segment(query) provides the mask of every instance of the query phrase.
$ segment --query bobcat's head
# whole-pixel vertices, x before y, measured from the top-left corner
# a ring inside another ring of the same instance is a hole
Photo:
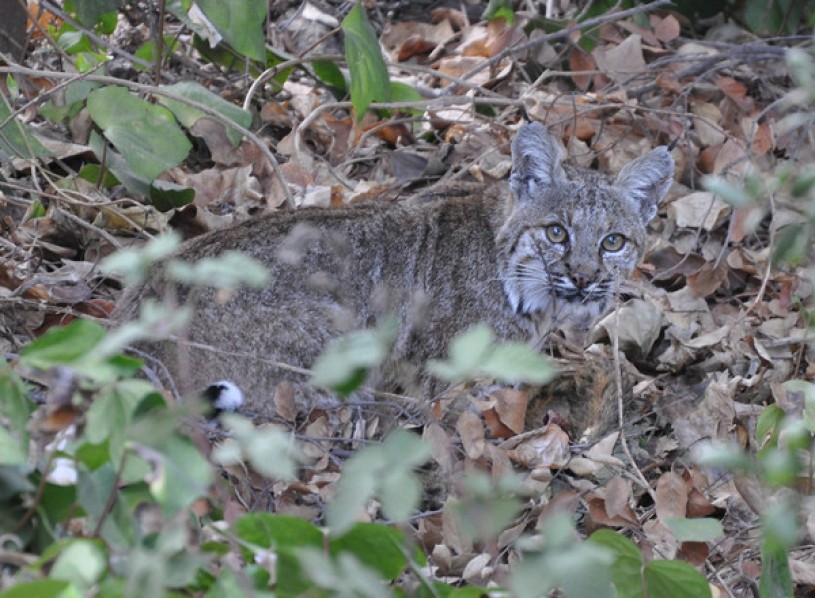
[[[518,313],[546,317],[553,327],[584,329],[611,307],[617,282],[629,277],[641,256],[646,238],[646,226],[656,213],[658,204],[672,184],[674,163],[666,147],[659,147],[626,165],[615,178],[563,164],[564,151],[560,143],[551,137],[540,123],[529,123],[520,129],[512,145],[511,200],[506,208],[505,220],[497,236],[504,288],[512,308]]]

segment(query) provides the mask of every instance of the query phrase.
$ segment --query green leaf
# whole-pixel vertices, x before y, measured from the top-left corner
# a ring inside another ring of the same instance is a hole
[[[155,390],[151,384],[144,380],[131,379],[120,382],[99,394],[91,405],[87,413],[87,424],[84,431],[84,439],[93,444],[100,444],[108,440],[108,448],[112,461],[117,462],[121,459],[126,441],[126,431],[132,420],[135,411],[143,399]]]
[[[690,519],[680,518],[667,518],[664,522],[678,542],[707,542],[715,540],[724,535],[724,530],[720,521],[712,518],[694,518]]]
[[[416,435],[403,431],[397,431],[389,436],[381,446],[368,446],[357,452],[346,464],[339,482],[334,500],[329,506],[326,514],[328,525],[333,535],[341,535],[353,526],[358,516],[372,497],[377,496],[389,517],[398,522],[405,521],[417,508],[420,497],[412,469],[429,458],[429,448]],[[404,496],[397,496],[400,487],[404,489]]]
[[[387,356],[398,333],[398,322],[395,317],[391,316],[384,319],[377,328],[352,332],[332,341],[316,361],[312,369],[313,375],[312,384],[333,390],[342,395],[347,395],[358,387],[362,382],[368,369],[378,366]]]
[[[167,181],[156,179],[152,183],[150,187],[150,196],[151,204],[158,210],[162,212],[167,212],[173,209],[180,208],[193,202],[195,195],[195,190],[191,188]]]
[[[100,83],[83,80],[79,80],[71,83],[60,91],[55,93],[48,102],[40,108],[39,112],[44,116],[56,122],[75,116],[85,105],[85,101],[90,92],[102,86]]]
[[[722,176],[705,176],[702,181],[703,187],[721,198],[726,202],[736,207],[742,207],[750,204],[752,201],[751,197],[741,188],[734,185]]]
[[[613,593],[611,586],[611,577],[610,572],[614,558],[613,550],[592,542],[577,543],[573,524],[568,516],[560,515],[548,519],[540,527],[541,536],[545,539],[543,551],[539,548],[525,554],[523,559],[513,567],[510,579],[511,588],[517,598],[536,598],[549,595],[550,590],[557,588],[566,596],[630,596],[621,592]],[[591,575],[586,575],[585,571],[590,571]]]
[[[611,568],[612,577],[619,596],[632,597],[638,597],[643,596],[643,592],[641,576],[641,571],[643,564],[643,558],[638,548],[629,540],[620,534],[609,530],[599,530],[590,537],[587,542],[604,547],[612,551],[615,556],[614,562]]]
[[[208,286],[216,281],[218,289],[235,290],[242,285],[257,289],[263,288],[267,284],[269,277],[268,269],[261,262],[239,251],[227,251],[214,258],[202,258],[193,263],[184,262],[175,260],[168,265],[168,274],[172,279],[186,284],[200,286]]]
[[[264,62],[266,57],[264,30],[263,26],[268,12],[268,4],[266,0],[231,0],[227,3],[220,0],[198,0],[197,4],[228,44],[241,54],[251,59]]]
[[[403,548],[405,542],[404,535],[397,529],[380,524],[368,523],[358,523],[341,536],[331,540],[329,544],[329,553],[336,557],[343,552],[350,552],[363,564],[376,571],[379,575],[388,580],[394,580],[404,569],[407,563]]]
[[[515,18],[515,14],[512,8],[512,4],[511,0],[490,0],[487,7],[482,15],[485,20],[493,20],[501,18],[506,20],[507,24],[511,26],[514,22]]]
[[[181,238],[176,232],[155,237],[138,249],[133,248],[121,249],[103,259],[100,266],[103,272],[110,274],[117,274],[123,277],[127,285],[135,285],[142,281],[146,276],[151,266],[166,259],[176,251],[181,243]]]
[[[96,26],[98,21],[105,13],[116,12],[125,2],[125,0],[73,0],[73,5],[76,13],[77,21],[88,28],[92,28]]]
[[[17,583],[9,589],[0,593],[0,598],[81,598],[82,594],[68,582],[63,580],[49,579],[43,579],[35,581]]]
[[[10,431],[0,424],[0,465],[24,465],[27,461],[27,438],[15,438]],[[26,441],[24,444],[22,440]]]
[[[473,376],[478,368],[488,357],[491,350],[494,337],[491,331],[487,325],[481,324],[457,336],[451,343],[449,349],[449,359],[446,363],[435,359],[428,362],[428,371],[443,379],[452,382],[458,382]]]
[[[508,383],[526,382],[536,384],[543,384],[551,380],[555,374],[554,369],[545,357],[537,353],[527,345],[520,343],[507,343],[496,347],[482,366],[482,370],[488,375]]]
[[[391,84],[391,99],[395,102],[403,102],[422,101],[424,98],[415,88],[403,83],[394,80]],[[421,112],[421,110],[417,109],[413,111]]]
[[[320,60],[312,62],[312,68],[316,77],[325,84],[343,92],[347,91],[347,83],[341,71],[333,61],[324,61]]]
[[[276,590],[280,596],[298,596],[304,594],[310,585],[295,554],[296,549],[307,547],[322,549],[324,544],[324,533],[308,521],[297,517],[264,513],[251,513],[242,517],[233,524],[233,529],[238,538],[252,547],[244,549],[244,558],[251,561],[258,556],[263,557],[263,553],[257,551],[254,546],[264,550],[271,549],[277,557],[276,569],[277,577]]]
[[[108,190],[112,189],[120,183],[113,174],[107,169],[103,169],[101,165],[97,164],[84,164],[77,174],[78,177]]]
[[[134,53],[135,56],[150,64],[154,64],[156,59],[156,46],[155,39],[151,38],[140,46]],[[179,44],[177,38],[173,36],[164,35],[162,49],[165,55],[176,51]],[[142,71],[150,71],[147,67],[135,62],[134,61],[133,66]]]
[[[720,467],[742,471],[751,471],[752,463],[746,454],[737,447],[710,443],[705,443],[699,445],[694,452],[694,460],[696,463],[710,467]]]
[[[709,584],[704,577],[689,564],[684,562],[669,560],[650,561],[644,568],[644,580],[647,587],[647,596],[658,596],[662,598],[686,598],[690,596],[704,598],[712,596]]]
[[[107,559],[100,542],[96,541],[80,539],[73,539],[67,546],[63,548],[52,567],[50,577],[57,579],[62,579],[72,583],[77,588],[84,592],[89,592],[92,586],[99,581],[107,567]]]
[[[414,102],[421,101],[425,98],[414,88],[401,82],[393,81],[391,84],[391,100],[395,102]],[[405,109],[403,108],[398,111],[418,116],[423,115],[423,110],[419,108],[409,109]]]
[[[324,535],[315,525],[303,519],[297,517],[267,513],[250,513],[243,516],[233,524],[233,529],[236,535],[243,541],[262,548],[275,548],[309,546],[319,548],[323,546]]]
[[[521,343],[512,342],[494,346],[492,331],[484,324],[480,324],[458,336],[450,343],[448,362],[433,360],[428,361],[428,370],[435,375],[450,382],[457,382],[473,378],[479,375],[486,375],[509,383],[526,382],[541,384],[549,381],[554,377],[555,371],[546,358],[537,353],[528,346]]]
[[[319,587],[329,591],[328,595],[336,595],[336,590],[341,588],[344,596],[362,596],[372,598],[388,598],[394,594],[385,582],[369,568],[352,555],[347,553],[340,553],[337,558],[333,559],[317,549],[309,548],[301,548],[296,553],[305,572],[313,581]]]
[[[160,445],[151,447],[157,451],[157,455],[142,455],[149,461],[152,456],[159,456],[161,460],[153,465],[157,468],[150,476],[149,485],[151,493],[167,515],[173,515],[186,508],[194,501],[205,494],[208,486],[212,480],[210,465],[190,440],[184,437],[173,435],[166,439]]]
[[[770,440],[769,446],[774,446],[777,444],[778,434],[785,416],[784,411],[777,405],[773,404],[765,407],[760,414],[756,423],[755,436],[758,446],[767,446],[767,441]]]
[[[376,36],[361,3],[357,3],[341,23],[345,38],[345,55],[351,78],[351,99],[358,123],[362,119],[371,102],[391,102],[391,90],[387,68],[382,56]]]
[[[14,158],[34,159],[52,154],[29,132],[29,128],[15,117],[11,117],[12,111],[8,101],[4,95],[0,94],[0,122],[9,121],[0,130],[0,160],[9,161]]]
[[[274,427],[256,428],[249,419],[235,414],[224,414],[221,419],[225,427],[231,431],[231,437],[213,449],[213,460],[225,466],[240,463],[244,455],[258,473],[270,479],[279,480],[296,480],[297,467],[304,457],[293,442],[290,434]]]
[[[65,326],[51,328],[43,335],[30,343],[21,350],[21,361],[27,366],[40,369],[46,369],[62,365],[73,365],[88,356],[105,335],[105,329],[99,324],[86,320],[78,319]]]
[[[76,485],[78,501],[88,517],[89,528],[93,529],[101,517],[105,514],[111,493],[115,493],[116,471],[112,463],[109,461],[93,471],[89,471],[82,463],[77,463],[78,480]]]
[[[143,177],[134,172],[122,155],[118,152],[94,128],[91,132],[88,144],[96,156],[105,156],[104,169],[109,172],[130,192],[149,198],[152,191],[151,186],[152,180]]]
[[[163,107],[151,104],[137,97],[123,88],[112,86],[95,90],[89,95],[87,105],[91,117],[102,129],[106,138],[118,149],[127,165],[137,175],[148,181],[152,181],[161,173],[179,164],[188,154],[192,146],[184,133],[178,126],[170,111]],[[121,181],[125,179],[111,165],[111,169]]]
[[[0,419],[7,423],[10,429],[17,431],[22,446],[28,446],[28,427],[30,416],[34,409],[34,405],[29,398],[27,385],[12,371],[11,367],[7,365],[0,369]]]
[[[199,84],[194,82],[181,82],[173,85],[161,86],[163,90],[168,91],[175,95],[201,104],[218,112],[226,119],[246,128],[250,127],[252,120],[251,115],[243,109],[228,102]],[[202,112],[188,105],[164,96],[158,96],[158,101],[172,111],[178,120],[187,128],[192,128],[200,118],[211,118]],[[233,146],[237,146],[243,136],[230,127],[225,127],[227,136],[230,140]]]

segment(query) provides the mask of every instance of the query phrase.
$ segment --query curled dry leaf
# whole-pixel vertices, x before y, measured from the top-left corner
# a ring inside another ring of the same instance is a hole
[[[295,392],[293,387],[290,382],[284,380],[277,385],[275,391],[273,399],[275,407],[276,413],[285,420],[290,422],[294,422],[298,412],[295,400]]]
[[[529,469],[542,467],[553,468],[561,468],[569,462],[570,455],[568,434],[555,424],[548,424],[545,428],[532,432],[523,435],[523,439],[518,442],[511,441],[505,445],[509,459]]]
[[[489,565],[493,559],[492,555],[486,553],[482,553],[472,558],[466,565],[461,575],[463,579],[469,583],[482,586],[488,581],[494,570]]]
[[[569,67],[572,72],[571,76],[576,86],[584,91],[587,90],[593,78],[593,73],[581,71],[594,71],[598,68],[592,55],[584,52],[580,47],[576,45],[571,50],[569,56]]]
[[[711,103],[695,101],[691,105],[691,112],[698,117],[693,119],[693,128],[702,146],[706,147],[715,146],[721,146],[726,140],[726,133],[720,124],[722,119],[722,114],[718,107]]]
[[[723,174],[737,176],[743,175],[749,162],[749,154],[746,148],[744,141],[730,137],[725,143],[716,155],[712,170],[713,174]]]
[[[422,23],[414,21],[387,24],[380,37],[380,43],[389,55],[391,60],[400,62],[405,61],[416,55],[427,53],[437,47],[449,42],[455,33],[449,19],[443,19],[433,24]]]
[[[493,392],[490,396],[495,402],[495,411],[501,423],[515,434],[523,432],[525,425],[525,420],[528,401],[528,392],[511,388],[502,388]]]
[[[594,498],[588,501],[588,513],[594,525],[613,527],[627,527],[638,523],[636,515],[630,507],[626,506],[623,511],[613,516],[610,515],[607,511],[606,501],[600,498]]]
[[[655,508],[658,519],[663,522],[667,519],[685,518],[687,514],[688,492],[687,486],[682,476],[674,472],[666,472],[661,475],[656,484],[655,499]]]
[[[679,37],[681,30],[679,22],[674,16],[670,14],[663,18],[651,13],[649,20],[654,31],[656,38],[662,42],[669,42],[674,40]]]
[[[638,358],[647,355],[653,346],[661,331],[663,319],[662,311],[652,303],[639,299],[632,299],[622,305],[619,309],[603,318],[598,324],[598,328],[602,328],[611,340],[617,334],[621,349],[630,357]]]
[[[439,423],[434,422],[424,428],[422,438],[429,443],[431,450],[431,456],[446,474],[452,473],[455,462],[452,443],[448,435]]]
[[[674,559],[678,551],[678,543],[668,528],[658,519],[651,519],[642,526],[646,539],[642,546],[644,553],[651,546],[653,551],[652,558],[667,559]]]
[[[648,69],[642,53],[642,37],[637,34],[631,34],[622,43],[615,47],[610,48],[598,47],[592,53],[598,68],[618,83],[623,84],[634,74],[642,73]]]
[[[605,507],[607,514],[611,517],[627,513],[630,509],[629,502],[631,495],[631,483],[618,474],[607,482],[605,488]]]
[[[480,417],[470,411],[464,411],[459,418],[456,425],[456,429],[461,439],[463,447],[468,458],[475,460],[480,458],[483,454],[486,446],[484,425]]]
[[[679,227],[702,228],[707,231],[712,231],[723,223],[730,210],[729,205],[709,192],[695,192],[677,199],[668,205],[668,215]]]

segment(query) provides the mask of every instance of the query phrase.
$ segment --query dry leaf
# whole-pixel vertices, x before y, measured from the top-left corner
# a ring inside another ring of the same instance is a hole
[[[717,264],[714,262],[708,262],[697,272],[687,277],[688,286],[696,297],[707,297],[715,293],[727,279],[729,270],[727,261],[723,260]]]
[[[622,84],[633,74],[644,72],[647,68],[642,52],[642,37],[637,34],[632,34],[616,47],[608,48],[595,48],[592,54],[599,69],[608,75],[618,83]]]
[[[558,425],[549,423],[544,429],[535,432],[525,434],[523,440],[512,448],[507,450],[508,456],[514,461],[530,469],[542,467],[559,468],[567,464],[570,458],[569,441],[568,435]]]
[[[638,524],[635,513],[627,505],[623,512],[613,516],[607,513],[605,501],[599,498],[593,498],[588,503],[589,511],[588,513],[595,525],[599,525],[611,527],[625,527]]]
[[[678,20],[672,15],[668,15],[663,18],[653,14],[649,14],[649,19],[655,35],[660,42],[669,42],[679,37],[681,30]]]
[[[729,138],[721,148],[716,156],[712,170],[713,174],[719,174],[740,175],[744,173],[748,162],[748,155],[743,141],[733,138]]]
[[[656,499],[655,504],[655,508],[658,519],[663,522],[667,519],[685,518],[687,514],[688,490],[685,482],[681,475],[673,472],[666,472],[660,476],[657,482],[655,494]]]
[[[574,46],[571,50],[569,56],[569,67],[572,72],[571,76],[577,88],[585,91],[588,89],[593,77],[592,73],[581,74],[580,71],[593,71],[597,69],[596,63],[592,55],[586,53],[578,46]]]
[[[290,382],[284,380],[277,385],[275,391],[273,399],[276,414],[285,420],[290,422],[294,422],[298,413],[298,409],[296,405],[294,388]]]
[[[510,430],[516,434],[523,432],[525,425],[525,420],[528,402],[528,392],[511,388],[504,388],[495,391],[489,395],[496,401],[495,410],[499,417],[501,422]]]
[[[647,355],[653,346],[661,331],[663,319],[661,311],[652,303],[639,299],[631,299],[621,306],[617,311],[613,312],[602,319],[597,326],[605,330],[609,338],[614,338],[615,331],[618,336],[620,346],[629,357],[639,357]]]
[[[668,217],[675,221],[677,226],[695,228],[701,227],[705,230],[712,231],[723,223],[730,210],[731,206],[709,192],[694,192],[670,203],[668,207]]]
[[[456,425],[456,429],[461,439],[463,447],[468,458],[475,460],[479,459],[483,454],[486,442],[484,438],[485,434],[484,426],[480,417],[470,411],[464,411],[459,418]]]
[[[716,79],[716,85],[744,112],[749,113],[752,109],[753,103],[752,99],[747,96],[747,89],[745,85],[739,81],[729,76],[721,76]]]
[[[668,528],[663,525],[659,519],[651,519],[642,526],[642,530],[645,534],[646,540],[641,546],[644,552],[647,545],[653,546],[653,557],[661,559],[675,559],[678,549],[678,544],[673,535]]]
[[[607,514],[611,517],[626,514],[629,510],[629,501],[631,494],[631,484],[621,476],[617,475],[610,479],[605,486],[605,507]]]

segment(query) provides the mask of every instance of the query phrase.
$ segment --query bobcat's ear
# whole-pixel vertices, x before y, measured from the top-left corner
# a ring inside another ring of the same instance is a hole
[[[561,163],[565,153],[562,145],[549,134],[543,125],[537,122],[532,122],[521,127],[512,143],[512,170],[509,182],[515,198],[520,198],[527,194],[534,195],[546,189],[550,188],[559,181],[566,178]]]
[[[674,167],[673,159],[665,146],[661,146],[654,149],[647,154],[630,162],[621,170],[616,179],[615,184],[634,205],[638,208],[644,223],[648,223],[656,214],[658,205],[669,189],[673,181]]]

